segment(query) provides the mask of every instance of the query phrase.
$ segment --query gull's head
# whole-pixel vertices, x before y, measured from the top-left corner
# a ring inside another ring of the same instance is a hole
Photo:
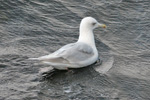
[[[106,28],[106,25],[104,24],[99,23],[97,20],[92,17],[86,17],[84,18],[83,18],[80,24],[80,29],[85,29],[83,30],[88,29],[92,30],[98,27],[101,27]]]

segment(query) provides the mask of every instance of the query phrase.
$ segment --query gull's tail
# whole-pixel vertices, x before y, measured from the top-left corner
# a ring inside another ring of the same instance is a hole
[[[36,60],[41,61],[48,60],[53,58],[57,58],[55,57],[43,56],[42,57],[34,58],[29,58],[29,60]]]
[[[29,60],[41,60],[38,58],[29,58]]]

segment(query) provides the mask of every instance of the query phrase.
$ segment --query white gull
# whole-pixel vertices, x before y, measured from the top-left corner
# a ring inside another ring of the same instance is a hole
[[[69,68],[79,68],[87,66],[92,64],[98,60],[98,52],[96,47],[95,42],[93,31],[93,29],[98,28],[96,27],[101,27],[106,28],[106,26],[105,24],[101,24],[95,19],[91,17],[87,17],[83,18],[80,24],[80,29],[79,38],[77,42],[68,44],[62,47],[53,53],[48,55],[36,58],[29,58],[33,60],[37,60],[41,61],[46,64],[50,65],[55,68],[61,70],[67,70]]]

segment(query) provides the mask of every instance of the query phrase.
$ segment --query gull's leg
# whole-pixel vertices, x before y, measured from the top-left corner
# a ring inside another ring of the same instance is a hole
[[[102,60],[98,57],[97,61],[93,64],[96,64],[101,65],[102,64]]]
[[[67,68],[67,70],[66,74],[74,74],[76,72],[72,69]]]

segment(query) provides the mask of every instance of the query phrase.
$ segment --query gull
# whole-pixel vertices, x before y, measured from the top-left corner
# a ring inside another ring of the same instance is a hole
[[[99,27],[106,28],[106,25],[104,24],[99,23],[97,20],[92,17],[86,17],[81,20],[79,31],[79,37],[77,42],[68,44],[62,47],[53,53],[52,53],[48,55],[36,58],[29,58],[32,60],[38,60],[53,67],[53,68],[61,70],[67,70],[69,68],[79,68],[88,66],[94,63],[98,60],[98,51],[96,47],[95,42],[93,31],[95,28]]]

